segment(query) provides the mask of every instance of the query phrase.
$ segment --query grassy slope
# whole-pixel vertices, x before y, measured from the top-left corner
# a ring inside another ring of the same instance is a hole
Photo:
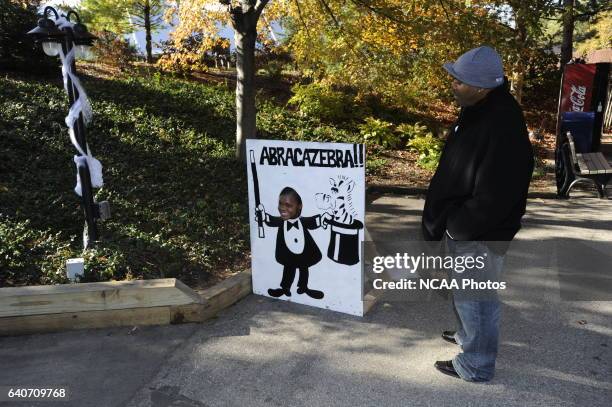
[[[208,85],[160,77],[117,79],[86,76],[84,82],[94,109],[94,121],[88,130],[88,140],[94,155],[103,163],[105,186],[97,192],[96,199],[111,202],[112,219],[100,225],[101,246],[85,253],[88,280],[138,278],[177,277],[189,284],[200,286],[210,284],[230,270],[235,270],[247,264],[249,254],[245,168],[234,160],[234,93],[223,86]],[[67,258],[80,256],[83,218],[74,189],[75,184],[74,149],[70,143],[63,120],[67,112],[66,99],[60,82],[2,73],[0,86],[0,285],[45,284],[64,281],[64,263]],[[298,117],[270,103],[260,103],[258,122],[262,136],[273,138],[328,140],[348,139],[350,135],[338,129]]]

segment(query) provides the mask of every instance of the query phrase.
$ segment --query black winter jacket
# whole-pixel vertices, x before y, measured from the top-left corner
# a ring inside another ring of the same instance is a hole
[[[437,169],[428,190],[422,221],[422,228],[425,240],[441,240],[447,230],[454,240],[511,241],[520,228],[521,218],[525,212],[528,189],[534,165],[533,151],[530,143],[522,110],[506,86],[506,84],[494,89],[482,100],[473,106],[463,108],[449,135]]]

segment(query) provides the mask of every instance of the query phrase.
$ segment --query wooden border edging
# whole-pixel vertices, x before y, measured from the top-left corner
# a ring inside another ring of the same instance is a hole
[[[252,292],[251,273],[249,269],[237,274],[208,289],[196,293],[177,279],[141,280],[122,282],[88,283],[70,285],[5,288],[0,289],[0,336],[21,335],[79,329],[145,325],[162,325],[192,322],[202,322],[213,317],[221,311],[243,298]],[[7,311],[12,308],[12,315]]]
[[[195,292],[178,280],[170,278],[165,279],[121,281],[43,286],[35,286],[0,288],[0,317],[67,313],[72,312],[101,311],[134,308],[144,308],[160,306],[176,306],[202,302],[201,298]]]
[[[203,299],[202,321],[215,316],[221,311],[237,302],[248,295],[252,293],[252,287],[251,270],[246,270],[235,275],[221,282],[210,288],[198,292]]]

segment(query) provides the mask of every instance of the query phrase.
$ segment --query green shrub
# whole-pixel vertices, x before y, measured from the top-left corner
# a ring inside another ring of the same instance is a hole
[[[353,101],[351,97],[342,92],[334,90],[327,86],[316,83],[305,85],[296,84],[292,88],[294,95],[289,99],[288,104],[297,106],[299,111],[304,115],[317,117],[325,121],[342,121],[350,118],[352,114]]]
[[[383,158],[374,156],[372,157],[367,159],[366,164],[366,174],[369,175],[373,175],[380,174],[382,169],[384,168],[387,163],[387,160]]]
[[[367,117],[364,123],[358,126],[362,137],[366,144],[374,143],[387,148],[391,148],[397,146],[399,139],[398,135],[393,130],[393,124],[383,120],[372,117]]]
[[[418,122],[413,124],[403,123],[397,126],[395,130],[399,137],[402,141],[407,142],[415,137],[419,137],[426,136],[428,132],[428,128],[424,125],[422,125]]]
[[[363,139],[357,134],[348,130],[339,128],[330,124],[322,123],[319,117],[314,116],[297,114],[273,103],[267,100],[258,100],[257,113],[257,121],[258,133],[265,138],[287,140],[299,140],[310,141],[333,142],[358,143]]]
[[[246,186],[244,166],[234,160],[235,116],[233,92],[223,87],[179,80],[164,76],[103,79],[84,75],[82,79],[94,110],[94,119],[86,133],[93,152],[103,165],[105,186],[96,192],[96,199],[110,201],[113,216],[99,225],[100,245],[95,249],[82,253],[83,214],[74,191],[75,177],[72,148],[64,122],[67,111],[65,93],[59,80],[48,81],[31,77],[1,75],[0,80],[0,211],[8,218],[2,220],[4,232],[0,234],[0,285],[48,284],[65,280],[65,262],[68,258],[86,256],[86,281],[95,281],[104,279],[176,277],[187,283],[203,280],[217,268],[232,269],[242,262],[248,247],[248,223],[244,222],[246,214]],[[15,225],[23,225],[20,232]]]
[[[124,279],[128,274],[129,266],[121,249],[108,242],[103,242],[103,246],[86,250],[81,253],[75,246],[75,242],[65,238],[61,232],[42,231],[34,228],[29,220],[19,221],[0,215],[0,286],[11,286],[68,283],[65,263],[68,258],[83,257],[85,261],[85,268],[82,282],[103,281],[114,279]]]
[[[419,157],[416,163],[421,167],[432,171],[436,169],[440,158],[443,144],[441,140],[435,137],[430,133],[427,134],[415,136],[408,142],[408,146],[419,154]]]
[[[65,270],[65,260],[74,256],[74,252],[70,247],[70,242],[62,238],[61,233],[53,233],[49,231],[42,231],[32,227],[29,220],[17,221],[0,214],[0,286],[7,286],[37,284],[51,284],[67,282]]]
[[[417,161],[417,164],[423,168],[431,171],[435,171],[438,165],[440,158],[441,153],[439,152],[434,152],[428,155],[421,155]]]
[[[126,261],[124,253],[116,248],[110,247],[108,243],[105,243],[99,247],[91,248],[84,251],[82,255],[85,264],[84,275],[81,281],[86,282],[117,280],[125,279],[128,273],[129,267]]]

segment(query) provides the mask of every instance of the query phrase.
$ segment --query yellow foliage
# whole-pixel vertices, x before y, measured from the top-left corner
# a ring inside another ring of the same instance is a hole
[[[576,49],[579,54],[585,55],[590,52],[602,49],[612,48],[612,11],[606,11],[597,16],[595,22],[592,26],[593,36],[577,44]]]
[[[167,22],[178,21],[170,36],[175,52],[163,56],[158,63],[165,69],[192,70],[202,70],[207,69],[201,61],[204,54],[219,45],[220,38],[219,32],[222,27],[231,27],[231,19],[227,7],[220,4],[219,0],[179,0],[171,3],[165,16]],[[261,42],[267,43],[271,41],[267,27],[270,21],[274,21],[284,14],[288,0],[274,0],[265,7],[263,18],[259,19],[257,27]],[[197,42],[192,40],[197,34]],[[227,48],[230,44],[225,40]]]
[[[484,44],[496,45],[503,55],[508,31],[487,11],[492,2],[480,0],[465,1],[347,0],[269,0],[258,23],[258,40],[267,50],[274,47],[268,28],[271,21],[281,21],[288,36],[285,46],[295,59],[301,72],[326,85],[349,86],[357,90],[358,96],[374,94],[391,103],[402,105],[414,100],[424,100],[434,92],[448,87],[449,77],[441,67],[444,62],[453,60],[467,49]],[[180,21],[172,35],[177,54],[162,58],[160,64],[181,69],[198,66],[199,56],[213,48],[221,26],[231,26],[229,12],[215,0],[182,0],[173,6],[166,18]],[[201,34],[196,47],[190,40],[195,33]]]
[[[487,12],[482,1],[472,1],[468,6],[463,2],[443,1],[367,0],[326,0],[327,9],[321,0],[297,0],[289,3],[288,16],[293,23],[289,47],[301,68],[323,83],[356,88],[361,94],[376,94],[391,103],[401,105],[416,99],[425,100],[432,90],[446,88],[448,84],[448,76],[441,68],[442,63],[452,60],[469,48],[491,42],[502,28]]]

